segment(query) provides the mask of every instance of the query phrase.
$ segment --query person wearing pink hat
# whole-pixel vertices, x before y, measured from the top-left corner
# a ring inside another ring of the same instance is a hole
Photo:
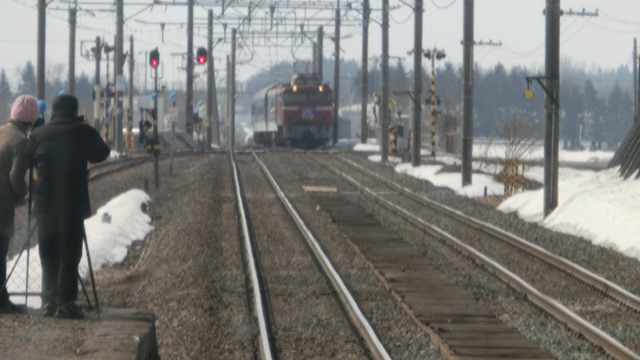
[[[9,122],[0,127],[0,313],[24,313],[26,308],[13,304],[10,300],[6,285],[6,258],[10,240],[14,233],[14,227],[15,207],[24,199],[28,192],[28,187],[25,176],[28,169],[27,149],[28,141],[28,134],[38,116],[39,110],[36,99],[27,95],[23,95],[16,98],[11,109]]]

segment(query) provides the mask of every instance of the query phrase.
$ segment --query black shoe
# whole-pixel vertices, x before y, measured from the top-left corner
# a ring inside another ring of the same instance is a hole
[[[56,318],[65,319],[83,319],[84,315],[82,311],[76,306],[74,302],[68,302],[58,306],[55,315]]]
[[[13,303],[10,301],[6,302],[8,303],[2,304],[0,306],[0,313],[3,314],[25,314],[26,312],[26,306],[24,305],[17,305]]]
[[[56,307],[54,302],[48,302],[43,304],[41,308],[43,312],[44,317],[52,317],[55,315],[56,311]]]

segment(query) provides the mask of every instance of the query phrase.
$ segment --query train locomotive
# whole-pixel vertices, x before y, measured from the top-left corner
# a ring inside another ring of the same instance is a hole
[[[305,148],[313,148],[326,145],[331,137],[333,122],[332,114],[333,104],[333,92],[328,84],[322,84],[315,74],[298,74],[292,76],[290,83],[281,83],[264,88],[254,95],[251,106],[251,119],[253,131],[254,142],[259,145],[270,146],[291,146]]]

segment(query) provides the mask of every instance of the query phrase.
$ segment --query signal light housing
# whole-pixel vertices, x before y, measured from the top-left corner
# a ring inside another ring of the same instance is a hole
[[[196,58],[197,64],[202,65],[206,64],[207,60],[207,50],[203,47],[199,47],[197,50],[196,54]]]
[[[157,68],[159,65],[159,52],[157,48],[149,52],[149,61],[152,68]]]

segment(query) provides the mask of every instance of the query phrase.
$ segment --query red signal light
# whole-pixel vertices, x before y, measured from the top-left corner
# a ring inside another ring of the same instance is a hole
[[[149,52],[149,62],[152,68],[157,68],[159,64],[159,52],[157,48]]]
[[[203,47],[199,47],[197,50],[196,54],[196,58],[197,64],[201,65],[206,64],[207,60],[207,50]]]

